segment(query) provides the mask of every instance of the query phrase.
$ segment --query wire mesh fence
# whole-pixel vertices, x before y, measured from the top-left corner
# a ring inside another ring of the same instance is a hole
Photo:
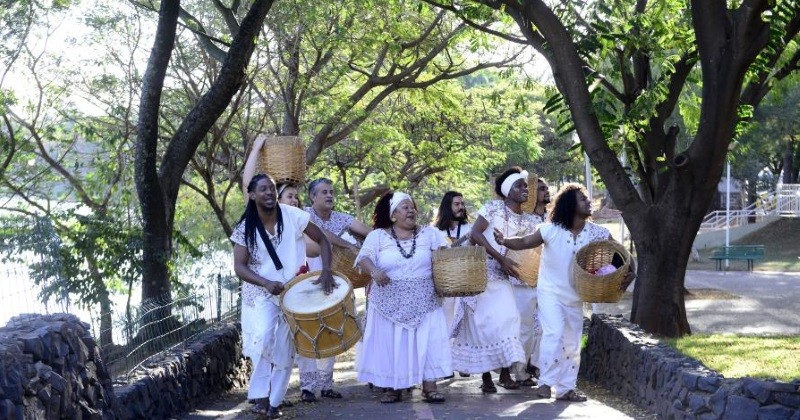
[[[68,269],[61,257],[60,247],[64,245],[47,220],[30,217],[9,219],[0,217],[0,314],[0,326],[4,326],[11,318],[24,314],[46,314],[64,312],[73,314],[89,324],[109,371],[118,382],[125,382],[136,369],[147,364],[147,360],[165,350],[188,344],[202,332],[220,323],[238,319],[241,283],[233,274],[228,259],[210,252],[201,257],[184,259],[175,269],[176,277],[187,281],[175,283],[172,294],[139,302],[138,278],[126,278],[100,279],[102,284],[92,283],[92,279],[76,276],[69,278],[76,271]]]

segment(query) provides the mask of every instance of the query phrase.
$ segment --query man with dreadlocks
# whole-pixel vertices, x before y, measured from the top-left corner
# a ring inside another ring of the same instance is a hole
[[[543,245],[538,282],[538,311],[543,331],[539,359],[541,374],[536,394],[541,398],[550,398],[554,387],[557,400],[575,402],[586,401],[586,396],[576,389],[580,358],[580,342],[583,324],[583,309],[582,302],[571,280],[572,274],[570,270],[572,260],[579,249],[592,242],[612,239],[609,230],[586,220],[591,216],[591,202],[580,184],[566,184],[555,199],[550,222],[542,224],[534,233],[520,237],[505,237],[507,233],[494,229],[495,241],[509,249],[526,249]],[[632,267],[621,287],[625,289],[634,277]]]
[[[243,353],[253,361],[253,366],[247,398],[258,401],[252,410],[274,419],[283,415],[279,409],[287,389],[295,354],[295,350],[288,326],[279,306],[278,296],[284,289],[284,284],[296,276],[306,262],[306,251],[304,234],[319,244],[322,263],[322,272],[317,282],[328,293],[336,286],[331,271],[331,246],[322,230],[311,222],[309,214],[295,207],[278,203],[275,182],[268,175],[259,174],[246,181],[247,206],[231,237],[234,247],[234,268],[237,276],[243,280],[241,321],[243,338]]]

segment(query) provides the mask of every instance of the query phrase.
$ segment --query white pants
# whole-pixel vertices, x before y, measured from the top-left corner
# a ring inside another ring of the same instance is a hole
[[[276,408],[282,402],[286,393],[290,379],[291,373],[291,369],[287,368],[277,368],[272,366],[272,363],[262,358],[256,363],[251,376],[248,391],[248,399],[252,400],[269,397],[270,405]]]
[[[580,342],[583,324],[583,306],[581,302],[574,304],[568,304],[563,302],[555,296],[539,291],[538,298],[539,315],[543,332],[540,349],[540,356],[539,360],[541,372],[539,380],[539,385],[547,385],[556,390],[556,397],[562,396],[577,386],[577,379],[580,361]]]
[[[319,390],[330,390],[333,386],[333,373],[335,357],[319,359],[308,358],[297,354],[296,361],[300,376],[300,386],[301,390],[306,390],[312,392]]]
[[[269,397],[271,405],[276,407],[282,402],[287,390],[295,354],[295,350],[285,318],[279,307],[271,300],[259,297],[253,306],[247,305],[242,305],[241,321],[243,340],[243,353],[252,360],[254,366],[248,390],[248,399],[257,399]]]
[[[528,286],[514,285],[514,294],[517,308],[520,314],[520,330],[519,337],[526,355],[526,363],[515,363],[512,368],[516,380],[521,381],[528,379],[532,376],[526,371],[528,358],[532,365],[539,367],[539,358],[542,329],[539,321],[538,308],[537,289]]]

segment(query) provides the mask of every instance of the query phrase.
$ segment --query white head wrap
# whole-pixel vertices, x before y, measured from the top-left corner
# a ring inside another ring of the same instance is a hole
[[[523,170],[519,173],[510,175],[502,182],[500,190],[504,197],[507,197],[509,193],[511,188],[516,181],[520,179],[524,179],[527,180],[528,176],[528,171]]]
[[[390,217],[402,201],[407,200],[414,202],[409,195],[403,192],[395,192],[390,200],[390,204],[389,215]]]
[[[289,185],[289,183],[284,183],[286,184],[281,185],[277,192],[277,197],[280,197],[281,195]]]

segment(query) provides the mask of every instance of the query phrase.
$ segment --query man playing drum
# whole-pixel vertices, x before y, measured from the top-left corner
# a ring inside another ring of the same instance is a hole
[[[519,338],[520,320],[509,275],[518,277],[517,264],[504,255],[505,249],[495,243],[492,231],[495,227],[515,232],[533,222],[522,213],[521,205],[528,197],[526,172],[516,166],[505,171],[495,182],[495,192],[504,199],[489,201],[478,213],[478,217],[471,230],[471,239],[477,244],[484,247],[488,253],[487,266],[488,281],[485,291],[477,296],[461,298],[456,307],[453,330],[453,366],[456,371],[467,373],[483,373],[481,390],[485,393],[497,393],[491,374],[492,370],[501,369],[499,384],[508,389],[518,389],[516,382],[512,380],[509,369],[515,363],[522,363],[527,359]]]
[[[309,222],[309,216],[306,212],[290,206],[278,203],[275,183],[268,175],[260,174],[249,179],[246,189],[248,200],[246,208],[231,237],[234,247],[234,271],[244,282],[242,289],[242,311],[241,318],[243,341],[243,353],[254,362],[247,398],[257,400],[253,410],[274,419],[283,415],[279,409],[287,389],[295,354],[295,350],[286,321],[279,306],[278,295],[284,290],[284,284],[296,276],[305,262],[306,254],[304,234],[320,244],[322,271],[318,281],[327,294],[336,286],[330,270],[331,252],[330,244],[320,228]]]
[[[335,202],[335,191],[332,181],[326,178],[319,178],[309,183],[308,192],[312,205],[304,209],[310,214],[312,222],[321,227],[331,243],[337,246],[352,248],[357,254],[358,247],[341,238],[343,234],[351,233],[364,238],[371,229],[351,215],[339,212],[333,210]],[[333,371],[335,358],[313,359],[298,355],[297,364],[300,372],[301,400],[305,402],[313,402],[317,400],[315,393],[318,389],[322,397],[333,398],[342,398],[341,394],[333,389]],[[308,262],[310,271],[318,270],[320,266],[320,258],[310,258]]]

